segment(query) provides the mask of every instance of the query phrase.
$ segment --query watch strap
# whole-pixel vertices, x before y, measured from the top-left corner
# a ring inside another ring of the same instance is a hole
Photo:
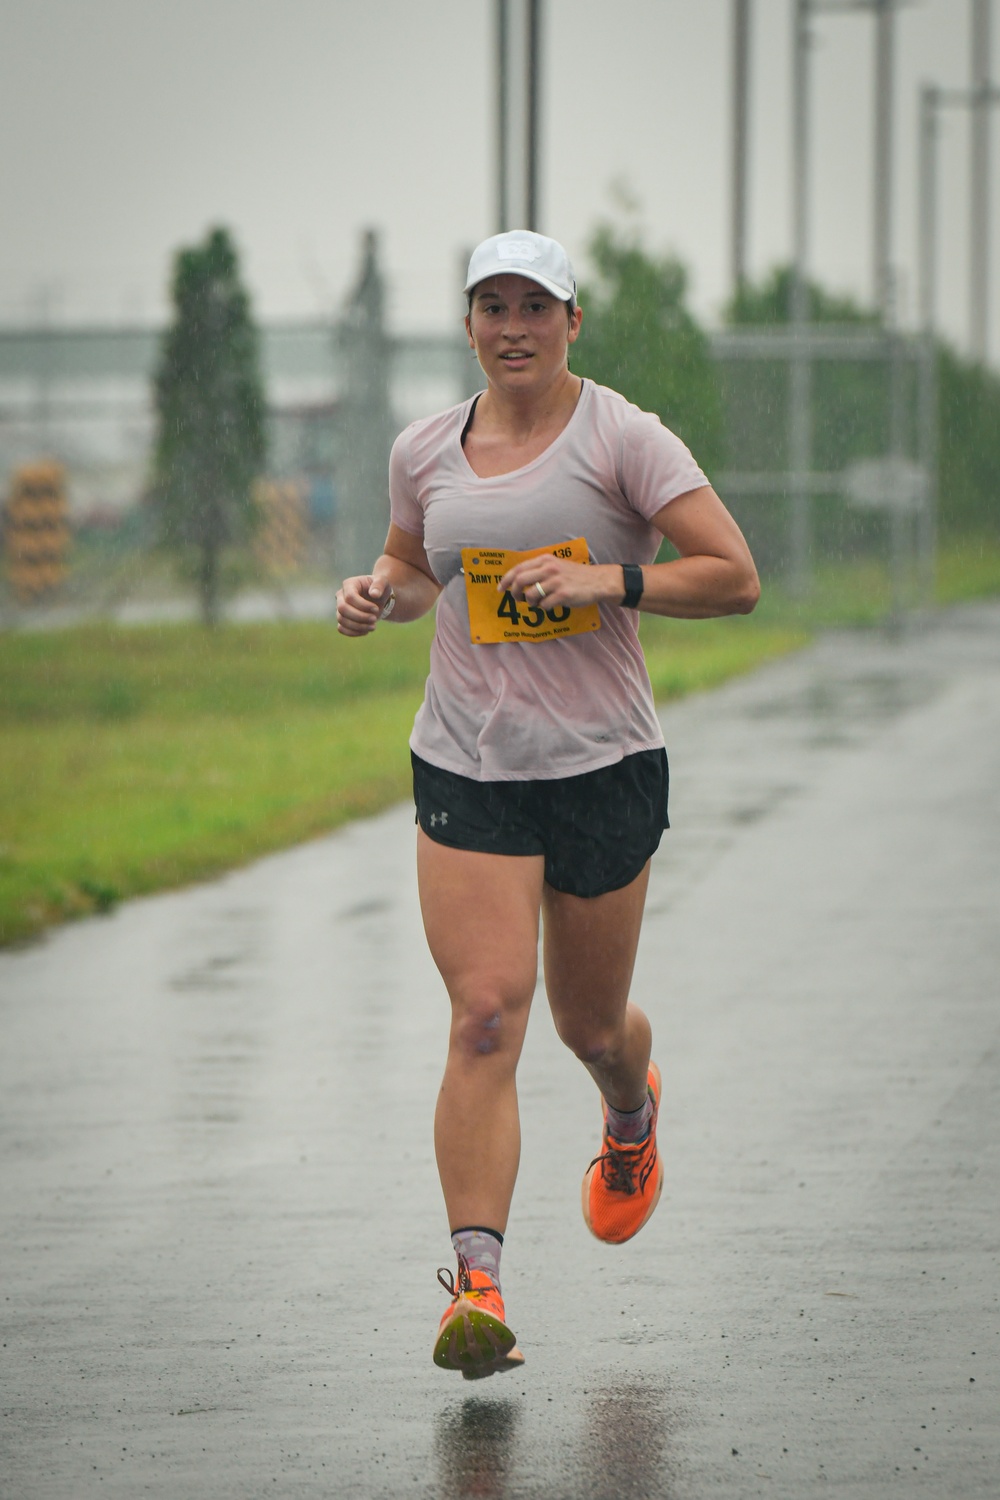
[[[622,602],[622,608],[637,609],[644,590],[644,580],[641,566],[625,562],[622,566],[625,593]]]

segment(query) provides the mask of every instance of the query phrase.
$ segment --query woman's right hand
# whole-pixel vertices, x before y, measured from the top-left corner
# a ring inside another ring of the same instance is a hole
[[[377,567],[375,575],[362,575],[345,579],[337,595],[337,628],[339,633],[352,637],[366,636],[375,629],[393,595],[392,585],[387,576],[381,575]]]

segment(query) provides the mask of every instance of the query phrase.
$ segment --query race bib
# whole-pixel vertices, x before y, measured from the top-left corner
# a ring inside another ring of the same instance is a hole
[[[567,542],[523,551],[495,548],[464,548],[461,554],[470,617],[470,637],[473,644],[491,644],[512,641],[541,641],[598,630],[601,625],[599,606],[595,604],[570,608],[564,605],[545,610],[543,600],[533,603],[516,600],[510,592],[498,590],[499,581],[510,568],[521,561],[547,553],[578,563],[589,564],[589,549],[585,538],[580,537]]]

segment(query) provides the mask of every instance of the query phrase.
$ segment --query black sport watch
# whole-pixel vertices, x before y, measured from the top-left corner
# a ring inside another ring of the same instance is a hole
[[[622,608],[637,609],[644,590],[644,579],[642,569],[639,565],[624,563],[622,567],[625,591],[622,603]]]

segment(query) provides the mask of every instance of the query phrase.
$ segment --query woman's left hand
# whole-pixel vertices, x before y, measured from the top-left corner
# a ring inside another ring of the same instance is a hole
[[[505,573],[497,587],[502,591],[508,591],[517,599],[547,609],[559,606],[578,607],[595,603],[610,602],[620,603],[623,596],[623,575],[620,565],[586,565],[558,558],[551,554],[541,554],[517,564]]]

